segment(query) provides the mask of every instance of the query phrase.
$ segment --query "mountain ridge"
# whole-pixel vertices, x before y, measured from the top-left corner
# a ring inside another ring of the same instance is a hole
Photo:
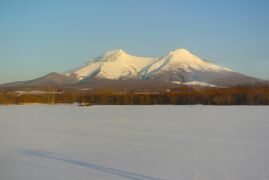
[[[197,85],[201,84],[202,85],[208,84],[210,86],[227,86],[241,84],[253,84],[262,80],[236,72],[228,68],[217,65],[203,59],[193,54],[189,51],[185,49],[177,49],[166,54],[160,57],[143,57],[130,55],[121,49],[117,49],[106,52],[100,55],[75,69],[61,73],[51,73],[45,76],[33,80],[20,82],[8,83],[1,86],[33,86],[44,85],[42,86],[51,85],[85,85],[89,86],[92,84],[96,84],[92,81],[108,80],[112,82],[127,80],[129,82],[133,80],[135,84],[140,80],[161,84],[164,82],[172,84],[175,82],[181,82],[182,84]]]
[[[83,66],[79,68],[74,71],[69,71],[66,75],[68,76],[73,75],[77,76],[79,80],[82,80],[83,78],[92,76],[93,72],[99,71],[96,76],[102,79],[120,79],[123,77],[130,79],[135,77],[133,76],[139,76],[143,78],[142,76],[148,76],[145,74],[154,74],[157,70],[162,71],[172,71],[173,68],[178,69],[183,69],[187,71],[191,71],[191,69],[218,71],[232,71],[232,70],[210,63],[194,55],[185,49],[178,49],[171,51],[166,55],[159,57],[155,58],[151,58],[141,57],[130,55],[121,49],[109,51],[91,60]],[[122,67],[122,69],[118,68]],[[177,66],[177,68],[174,67]]]

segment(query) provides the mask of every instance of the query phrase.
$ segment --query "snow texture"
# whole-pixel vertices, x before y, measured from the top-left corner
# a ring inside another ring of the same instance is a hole
[[[155,74],[171,71],[177,71],[180,69],[182,69],[187,72],[191,72],[192,70],[207,71],[219,72],[226,71],[231,71],[230,69],[226,68],[207,62],[196,56],[192,54],[188,51],[185,49],[177,49],[177,50],[169,52],[169,54],[160,58],[155,62],[148,67],[146,72],[147,76],[151,76]]]
[[[166,72],[170,72],[170,73],[183,71],[188,72],[196,71],[207,72],[219,73],[232,72],[230,69],[213,64],[206,61],[194,55],[185,49],[179,49],[170,52],[166,55],[158,58],[152,58],[138,57],[130,55],[125,52],[122,49],[109,51],[90,61],[83,66],[71,71],[64,74],[70,76],[75,76],[78,80],[82,80],[86,78],[93,78],[118,80],[123,79],[139,79],[148,78]]]
[[[123,79],[129,79],[137,77],[139,73],[143,68],[151,63],[153,59],[151,58],[138,57],[130,55],[126,53],[121,49],[117,50],[109,51],[98,57],[93,60],[89,61],[86,65],[79,68],[74,71],[68,72],[67,75],[70,75],[75,74],[76,77],[80,80],[84,79],[88,77],[94,77],[102,79],[110,79],[114,80]]]
[[[209,83],[197,81],[191,81],[183,83],[178,81],[172,81],[172,83],[177,84],[179,84],[191,86],[201,86],[212,87],[216,87],[218,86]]]
[[[126,106],[94,106],[87,108],[83,108],[73,105],[25,105],[21,106],[0,106],[0,180],[61,180],[110,179],[155,180],[159,179],[180,180],[206,180],[210,179],[223,180],[251,180],[255,179],[264,180],[269,180],[269,118],[269,107],[263,106],[226,106]]]

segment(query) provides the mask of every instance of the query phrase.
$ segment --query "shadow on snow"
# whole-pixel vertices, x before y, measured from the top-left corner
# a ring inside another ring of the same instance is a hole
[[[123,177],[134,180],[161,180],[158,178],[153,177],[149,176],[146,176],[144,175],[131,172],[118,169],[116,169],[104,166],[91,163],[78,160],[75,160],[63,158],[54,153],[52,153],[44,151],[24,150],[22,150],[22,154],[33,157],[39,157],[46,158],[54,160],[60,161],[71,164],[77,165],[82,167],[91,169],[107,173],[109,174],[118,176]]]

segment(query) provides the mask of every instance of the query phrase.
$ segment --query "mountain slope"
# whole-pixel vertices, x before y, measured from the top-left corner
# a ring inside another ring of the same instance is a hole
[[[178,49],[170,52],[166,55],[158,59],[144,70],[143,77],[147,79],[159,79],[167,81],[180,81],[184,82],[193,81],[203,81],[208,82],[212,80],[223,76],[224,74],[232,72],[230,69],[213,64],[206,61],[192,54],[188,51],[184,49]]]
[[[120,50],[109,51],[106,53],[90,61],[84,66],[75,70],[66,73],[67,76],[73,76],[77,77],[78,80],[82,80],[86,78],[108,79],[114,80],[125,79],[129,79],[138,78],[139,73],[143,68],[151,63],[153,59],[151,58],[138,57],[130,55],[124,52],[123,50],[119,49]]]
[[[71,76],[69,77],[65,76],[65,75],[53,72],[39,78],[27,81],[23,81],[8,83],[1,85],[1,87],[23,87],[40,86],[54,86],[67,85],[74,84],[77,80],[77,79]]]
[[[98,87],[109,87],[101,85],[104,83],[111,85],[116,84],[120,87],[127,86],[147,86],[161,87],[163,84],[176,86],[175,81],[178,84],[182,84],[197,85],[192,82],[198,82],[203,85],[210,84],[210,86],[226,86],[242,84],[252,84],[263,81],[256,78],[248,76],[235,72],[228,68],[222,67],[204,60],[184,49],[178,49],[158,58],[149,58],[132,56],[120,49],[118,50],[109,51],[99,56],[80,67],[64,73],[51,73],[45,76],[32,80],[5,84],[1,87],[23,87],[34,86],[69,85],[77,87],[93,87],[98,85]]]
[[[204,60],[201,58],[194,55],[185,49],[179,49],[170,52],[166,55],[158,58],[148,58],[132,56],[121,50],[110,51],[90,61],[84,66],[74,71],[69,72],[67,76],[71,75],[76,77],[80,80],[79,84],[88,83],[95,79],[122,80],[135,80],[139,79],[144,80],[157,80],[161,82],[170,82],[174,81],[181,82],[191,82],[195,81],[207,83],[215,85],[226,86],[240,84],[252,84],[260,80],[258,79],[235,72],[228,68],[217,65]]]
[[[161,81],[179,81],[183,82],[192,81],[201,81],[210,82],[217,79],[222,78],[227,74],[231,74],[232,70],[210,63],[192,54],[188,51],[184,49],[179,49],[171,52],[166,55],[159,58],[150,58],[138,57],[130,55],[123,51],[124,50],[119,49],[119,50],[108,51],[108,52],[90,61],[85,65],[81,67],[71,71],[64,74],[69,77],[71,76],[76,77],[78,81],[85,82],[91,79],[125,80],[136,79],[150,80],[151,79],[157,79]]]

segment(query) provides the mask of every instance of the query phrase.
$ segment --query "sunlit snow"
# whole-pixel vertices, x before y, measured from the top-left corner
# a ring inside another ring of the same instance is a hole
[[[225,180],[229,179],[233,180],[269,180],[269,108],[260,106],[195,106],[94,106],[83,108],[73,105],[24,105],[22,106],[0,106],[0,179],[7,180],[69,180],[102,179],[117,180],[121,179],[146,180],[166,179],[173,180],[202,180],[207,179]]]

